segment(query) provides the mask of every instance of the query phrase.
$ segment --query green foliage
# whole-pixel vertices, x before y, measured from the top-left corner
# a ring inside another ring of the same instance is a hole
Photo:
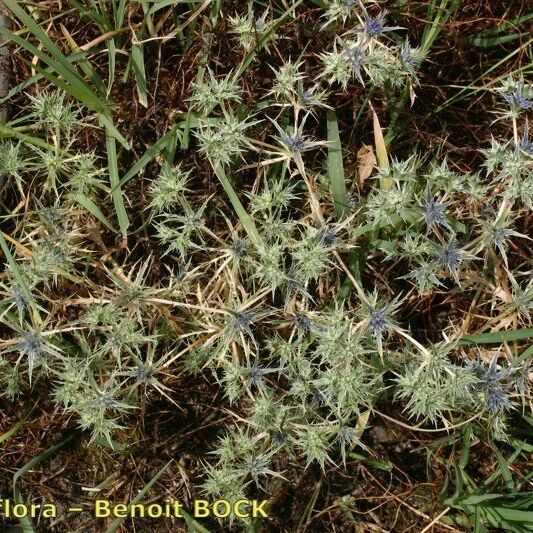
[[[483,491],[468,479],[464,464],[458,465],[457,492],[445,504],[472,521],[479,532],[491,526],[521,532],[531,525],[531,499],[520,491],[496,446],[515,445],[512,417],[522,415],[531,394],[531,350],[522,344],[531,339],[531,259],[522,252],[532,239],[522,229],[533,208],[532,152],[527,113],[532,107],[533,89],[523,78],[507,77],[494,91],[496,117],[512,134],[480,147],[481,162],[468,173],[454,158],[387,148],[373,107],[375,153],[380,165],[357,183],[347,159],[353,151],[343,129],[348,119],[334,108],[337,97],[350,98],[353,87],[362,85],[367,103],[378,96],[388,105],[418,83],[418,73],[442,25],[456,8],[456,2],[430,2],[426,29],[419,47],[411,45],[401,26],[387,26],[385,16],[368,3],[335,0],[320,3],[316,30],[324,35],[327,48],[274,59],[274,49],[283,57],[284,25],[302,2],[295,2],[281,14],[276,6],[259,12],[254,1],[234,14],[225,14],[217,2],[202,22],[214,25],[225,17],[226,30],[243,55],[239,67],[219,68],[211,37],[202,40],[202,64],[166,134],[134,155],[113,121],[109,97],[121,53],[134,73],[138,102],[150,107],[149,74],[143,43],[121,44],[126,14],[143,12],[142,23],[135,27],[142,39],[164,40],[158,33],[183,2],[101,4],[72,2],[102,32],[108,61],[108,86],[98,77],[93,58],[82,49],[68,57],[16,0],[7,2],[30,38],[2,29],[3,34],[39,60],[35,68],[52,89],[27,86],[27,110],[1,129],[0,160],[11,198],[3,207],[10,234],[0,233],[5,270],[0,280],[0,322],[7,335],[0,343],[0,394],[21,403],[45,382],[49,402],[76,422],[92,443],[118,450],[115,440],[145,418],[147,404],[158,398],[182,409],[182,386],[217,389],[229,419],[203,464],[202,480],[195,485],[210,497],[234,501],[271,490],[271,484],[299,471],[326,471],[354,459],[388,472],[393,467],[366,442],[366,424],[382,405],[396,410],[396,422],[423,432],[463,431],[467,458],[472,434],[492,445],[507,493]],[[202,27],[186,32],[209,4],[202,2],[173,32],[184,53]],[[273,77],[262,86],[250,88],[246,70],[265,60]],[[85,136],[99,136],[94,149],[86,149]],[[418,325],[431,322],[431,333]]]

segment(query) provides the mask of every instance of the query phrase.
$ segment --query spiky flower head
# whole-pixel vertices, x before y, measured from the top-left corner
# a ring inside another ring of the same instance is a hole
[[[24,174],[31,166],[32,160],[29,154],[23,154],[23,144],[20,142],[16,144],[10,140],[0,141],[0,183],[4,175],[13,177],[18,187],[20,193],[23,197],[25,193],[23,185],[24,181]]]
[[[248,409],[248,413],[250,418],[250,422],[258,428],[262,430],[275,427],[276,421],[281,418],[282,411],[280,402],[276,400],[274,394],[266,392],[268,393],[256,395],[254,399],[251,403]]]
[[[252,277],[258,279],[262,283],[272,288],[273,294],[275,289],[286,281],[287,277],[284,270],[284,246],[280,243],[275,243],[271,245],[261,246],[257,248],[257,260],[253,259],[253,272]]]
[[[533,140],[530,139],[529,134],[529,125],[527,120],[526,123],[524,127],[523,135],[521,139],[519,147],[522,150],[527,154],[529,155],[533,155]]]
[[[312,321],[305,315],[301,313],[295,313],[292,318],[292,323],[296,331],[301,335],[306,335],[312,330],[313,326]]]
[[[362,61],[358,61],[359,55],[359,45],[353,41],[343,41],[338,37],[333,44],[333,51],[318,54],[323,64],[323,68],[320,77],[324,77],[329,84],[339,83],[345,91],[349,82],[356,76],[362,83],[361,71]],[[350,61],[351,52],[352,48],[354,50],[353,55],[354,62]],[[363,59],[361,55],[360,59]]]
[[[433,226],[441,226],[451,231],[452,229],[445,215],[446,208],[451,204],[447,203],[440,203],[434,199],[432,195],[428,194],[425,199],[421,207],[423,221],[425,222],[427,233],[431,230]]]
[[[38,330],[28,328],[23,330],[19,333],[20,337],[19,342],[11,347],[6,349],[5,352],[19,351],[21,358],[28,366],[29,383],[31,384],[34,367],[42,366],[47,371],[49,368],[49,361],[50,357],[59,358],[61,351],[53,344]]]
[[[297,135],[292,135],[282,132],[281,136],[281,140],[286,147],[291,151],[295,153],[300,153],[304,151],[308,150],[312,147],[310,143],[306,141],[304,137]]]
[[[424,57],[423,51],[419,48],[412,47],[407,38],[402,45],[400,51],[400,60],[404,68],[408,74],[412,79],[417,80],[417,74],[420,64]]]
[[[360,314],[365,320],[366,327],[376,341],[378,347],[378,351],[381,357],[383,357],[383,349],[382,345],[384,337],[399,327],[398,326],[394,316],[401,304],[401,300],[400,295],[390,302],[382,301],[375,290],[372,294],[368,295],[361,305]]]
[[[525,288],[519,285],[514,278],[511,278],[512,288],[512,300],[509,304],[510,307],[518,312],[519,316],[526,320],[531,321],[531,312],[533,309],[533,281],[528,284]]]
[[[258,386],[262,385],[264,378],[265,374],[265,370],[261,366],[256,363],[254,363],[250,369],[248,377],[248,384],[252,386]]]
[[[479,360],[472,363],[470,367],[472,372],[478,380],[477,387],[480,388],[485,400],[485,408],[494,415],[502,411],[509,410],[512,406],[509,397],[505,380],[509,375],[509,370],[498,369],[497,360],[497,356],[494,356],[488,366],[482,364]]]
[[[254,314],[251,312],[244,311],[242,312],[236,312],[233,317],[232,323],[232,327],[234,332],[241,333],[245,333],[251,337],[253,337],[251,327],[254,322],[255,318]]]
[[[34,366],[40,365],[44,360],[46,352],[44,341],[39,333],[34,331],[23,331],[21,334],[21,340],[19,347],[20,352],[26,356],[28,362],[30,377],[30,381]]]
[[[235,257],[241,259],[247,255],[248,251],[248,242],[244,239],[242,239],[235,235],[233,235],[231,249]]]
[[[453,237],[448,243],[435,245],[436,259],[438,265],[448,271],[453,277],[459,285],[459,270],[463,262],[468,259],[476,259],[475,256],[470,255],[458,246],[457,240]]]
[[[339,43],[341,46],[343,55],[352,72],[353,77],[356,77],[362,84],[363,82],[361,71],[367,59],[367,55],[364,50],[364,49],[360,43],[356,43],[352,41],[343,41],[339,38]]]
[[[481,230],[480,241],[480,247],[491,247],[497,249],[500,253],[507,267],[508,262],[506,253],[509,239],[512,237],[517,237],[528,238],[527,236],[520,233],[509,227],[511,222],[498,218],[491,221],[480,221]]]
[[[223,110],[223,117],[215,119],[201,119],[195,134],[198,140],[200,153],[207,157],[215,165],[229,165],[232,161],[238,157],[243,158],[244,154],[248,148],[252,146],[249,140],[245,134],[246,130],[259,122],[255,121],[240,120],[232,111]]]
[[[162,212],[184,201],[184,195],[188,190],[186,186],[190,178],[191,171],[186,171],[181,168],[182,165],[172,166],[165,163],[162,167],[160,172],[156,179],[153,180],[150,186],[150,195],[152,199],[148,207],[152,209],[157,213]]]
[[[248,52],[260,40],[268,36],[268,41],[276,40],[277,36],[274,31],[268,35],[269,30],[272,28],[273,24],[268,22],[269,14],[269,9],[265,10],[260,17],[255,17],[252,6],[254,4],[250,3],[247,15],[236,15],[229,18],[229,23],[232,28],[231,33],[236,34],[241,46]],[[268,43],[263,43],[268,52]]]
[[[328,454],[331,445],[330,440],[332,436],[332,428],[325,426],[312,426],[310,425],[297,431],[297,435],[294,439],[297,446],[301,448],[306,459],[308,467],[314,460],[324,469],[326,461],[332,462]]]
[[[533,89],[530,85],[526,85],[522,78],[507,88],[503,88],[501,94],[506,103],[514,110],[530,110],[533,106]]]
[[[270,92],[278,99],[281,98],[290,102],[291,97],[295,90],[298,84],[303,82],[304,77],[300,70],[304,62],[293,63],[290,59],[282,64],[278,69],[270,67],[274,74],[275,84]]]
[[[193,82],[192,86],[193,90],[193,94],[189,99],[193,106],[203,112],[209,112],[217,106],[223,106],[231,102],[239,103],[241,100],[241,95],[242,89],[238,84],[235,77],[231,72],[224,77],[220,78],[216,78],[212,70],[208,68],[207,77],[199,81]]]
[[[12,289],[12,298],[13,302],[16,306],[18,312],[19,320],[21,323],[28,307],[29,303],[28,299],[25,293],[20,286],[14,285]]]
[[[229,464],[223,463],[217,467],[207,464],[205,466],[206,478],[201,487],[206,494],[211,497],[227,499],[231,502],[245,499],[245,493],[248,482],[244,481],[244,477],[241,470],[237,469]]]
[[[317,279],[326,271],[333,266],[333,262],[331,258],[332,252],[334,247],[325,243],[323,229],[307,228],[306,232],[302,235],[302,239],[296,244],[295,249],[292,254],[292,268],[297,277],[306,281]]]
[[[420,295],[425,294],[432,289],[443,285],[437,277],[434,266],[423,262],[420,266],[414,268],[407,274],[401,277],[404,279],[411,279],[416,283]]]
[[[58,383],[54,391],[54,396],[56,403],[61,404],[65,409],[74,404],[83,400],[83,396],[82,392],[87,382],[87,364],[82,361],[72,360],[67,358],[62,360],[62,367],[57,373],[57,377]]]
[[[69,133],[73,126],[78,123],[79,110],[73,105],[66,101],[67,96],[65,92],[58,90],[49,92],[39,92],[35,95],[29,95],[34,115],[40,122],[48,127]]]
[[[322,27],[322,29],[326,28],[327,26],[340,19],[343,23],[355,14],[356,8],[360,5],[359,0],[331,0],[327,2],[327,9],[323,16],[326,20]]]
[[[385,11],[381,12],[375,18],[371,17],[365,9],[364,12],[364,23],[362,28],[357,28],[354,32],[362,32],[370,37],[375,38],[385,34],[385,33],[399,29],[404,29],[398,26],[394,27],[389,26],[385,26],[385,19],[387,12]]]
[[[340,448],[343,465],[346,465],[347,452],[357,446],[364,448],[367,447],[360,441],[361,430],[357,428],[346,425],[342,425],[339,429],[336,437],[336,441]]]

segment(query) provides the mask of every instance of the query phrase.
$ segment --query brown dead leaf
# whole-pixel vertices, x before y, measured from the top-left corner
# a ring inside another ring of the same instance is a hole
[[[410,97],[411,107],[413,106],[416,98],[417,97],[415,92],[414,87],[412,83],[409,84],[409,89]]]
[[[361,437],[362,436],[365,429],[367,427],[370,414],[370,408],[359,415],[356,425],[356,430],[355,432],[357,437]]]
[[[372,146],[363,145],[359,150],[357,154],[358,172],[359,180],[359,184],[362,186],[364,183],[371,175],[375,165],[376,165],[376,159],[373,148]]]

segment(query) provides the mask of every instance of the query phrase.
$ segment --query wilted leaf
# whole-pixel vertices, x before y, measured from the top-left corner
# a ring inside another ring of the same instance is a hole
[[[369,418],[370,414],[370,410],[367,410],[360,414],[358,418],[356,425],[356,434],[358,438],[361,437],[368,423]]]
[[[376,159],[373,148],[372,146],[363,145],[359,150],[357,154],[358,174],[359,180],[359,184],[363,185],[364,183],[371,175],[375,165],[376,165]]]
[[[409,85],[409,90],[411,107],[413,106],[416,98],[416,94],[412,83],[410,84]]]

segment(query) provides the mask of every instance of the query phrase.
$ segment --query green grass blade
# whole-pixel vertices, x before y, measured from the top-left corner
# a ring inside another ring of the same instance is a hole
[[[92,20],[99,26],[102,31],[108,31],[112,29],[112,27],[107,19],[96,9],[90,9],[88,6],[77,0],[69,0],[69,2],[77,8],[79,14],[88,17]]]
[[[505,23],[499,24],[496,27],[487,29],[474,35],[468,36],[465,41],[474,46],[481,48],[492,48],[515,40],[524,36],[522,33],[518,33],[502,35],[503,32],[515,28],[519,25],[533,19],[533,12],[532,12]]]
[[[6,441],[14,435],[19,429],[25,425],[26,419],[26,418],[18,422],[12,427],[7,431],[0,435],[0,444]]]
[[[107,43],[108,55],[108,76],[107,89],[106,94],[109,96],[110,93],[115,80],[116,62],[116,45],[114,39],[110,39],[105,43]]]
[[[174,138],[179,137],[179,131],[181,127],[181,124],[177,124],[167,133],[155,142],[136,162],[117,184],[113,187],[112,192],[121,187],[136,175],[148,164],[154,159],[157,154],[167,147],[172,142]]]
[[[130,144],[122,135],[117,129],[114,125],[112,119],[108,115],[104,114],[99,114],[99,119],[102,125],[105,126],[107,132],[122,145],[125,149],[129,150],[131,148]]]
[[[46,69],[41,68],[39,65],[33,65],[33,68],[45,78],[53,84],[72,96],[90,108],[95,108],[94,103],[91,99],[87,99],[87,95],[84,89],[70,84]],[[26,63],[30,63],[23,59]]]
[[[519,33],[502,36],[494,37],[485,37],[478,35],[472,36],[466,39],[468,43],[476,47],[481,48],[493,48],[513,41],[522,37],[523,35]]]
[[[152,487],[163,475],[169,467],[173,461],[172,459],[166,463],[159,471],[143,488],[135,497],[132,501],[130,505],[133,505],[138,503],[142,500]],[[116,518],[106,530],[106,533],[115,533],[126,519],[121,517],[122,518]]]
[[[533,530],[533,511],[525,511],[504,507],[494,507],[493,510],[504,520],[510,522],[515,522],[520,523],[526,525],[531,528],[529,531]]]
[[[64,69],[74,74],[75,72],[70,63],[66,59],[64,55],[46,33],[25,10],[20,7],[19,3],[15,0],[4,0],[4,3],[10,10],[24,25],[43,45],[45,49],[49,52]],[[78,76],[81,82],[83,80]]]
[[[91,63],[87,58],[87,54],[83,52],[65,27],[61,25],[63,33],[73,53],[80,53],[82,56],[79,61],[79,65],[82,71],[88,79],[90,79],[97,90],[102,96],[105,95],[105,85],[101,77]],[[70,62],[68,56],[64,57]]]
[[[267,32],[265,32],[259,40],[257,44],[244,58],[236,74],[236,78],[241,77],[253,60],[257,54],[269,40],[271,36],[287,17],[289,17],[294,11],[304,0],[298,0],[290,6],[271,26]]]
[[[24,417],[23,419],[18,422],[6,432],[0,435],[0,444],[6,441],[10,438],[21,428],[25,425],[30,415],[33,411],[37,405],[34,405],[30,410]]]
[[[27,463],[16,472],[13,477],[13,491],[15,504],[24,504],[24,500],[21,492],[17,485],[18,480],[29,471],[52,455],[74,438],[75,434],[71,436],[59,443],[51,447]],[[20,518],[20,524],[24,532],[33,532],[35,531],[29,517]]]
[[[427,22],[425,25],[420,43],[420,47],[424,57],[429,53],[435,41],[441,32],[444,26],[451,18],[460,5],[459,0],[441,0],[441,4],[436,9],[436,0],[432,0],[428,5],[426,17]],[[401,131],[404,125],[399,123],[400,116],[410,101],[411,95],[411,91],[409,85],[403,90],[401,95],[392,106],[389,116],[389,128],[385,140],[386,146],[389,146],[392,141]]]
[[[35,457],[15,472],[13,476],[13,489],[15,495],[18,488],[17,485],[18,480],[36,466],[49,457],[73,439],[77,435],[71,435],[64,440],[57,444],[49,448],[36,457]]]
[[[43,78],[43,74],[39,71],[38,73],[30,77],[18,84],[11,88],[3,98],[0,98],[0,105],[2,105],[12,98],[12,97],[26,89]],[[70,62],[74,62],[82,60],[86,57],[86,53],[82,52],[78,52],[66,57]],[[50,74],[54,69],[49,66],[43,69],[43,70]],[[31,65],[33,69],[35,65]]]
[[[137,83],[137,91],[140,104],[144,107],[148,107],[148,97],[146,76],[144,60],[144,50],[142,45],[132,45],[131,58]]]
[[[496,450],[494,450],[498,463],[500,472],[505,483],[507,488],[512,491],[515,489],[514,483],[511,472],[507,463],[503,456]]]
[[[220,164],[212,164],[213,168],[216,175],[223,187],[235,212],[249,237],[257,245],[262,245],[263,243],[261,238],[253,221],[244,208],[230,182],[223,168]]]
[[[485,333],[476,335],[466,335],[461,338],[459,342],[460,345],[469,344],[499,344],[504,342],[508,342],[528,339],[533,338],[533,328],[524,329],[513,331],[509,331]]]
[[[332,196],[335,207],[335,213],[337,218],[341,218],[347,213],[347,196],[341,144],[339,134],[338,121],[334,111],[327,112],[327,139],[329,143],[328,152],[328,160],[327,165],[330,182]]]
[[[210,533],[210,530],[209,530],[203,526],[191,516],[188,512],[181,508],[181,512],[188,527],[188,531],[191,533]]]
[[[55,151],[55,147],[54,147],[42,139],[37,137],[30,136],[13,128],[6,124],[0,124],[0,138],[15,138],[27,144],[34,146],[53,152]]]
[[[46,59],[46,55],[28,42],[6,29],[1,29],[5,32],[11,34],[9,38],[47,63],[54,67],[58,73],[64,78],[67,83],[81,95],[80,101],[84,102],[87,106],[99,112],[107,110],[107,108],[105,104],[91,89],[79,74],[73,65],[55,44],[41,27],[33,19],[26,11],[19,6],[17,0],[5,0],[4,3],[11,11],[40,42],[53,59],[51,63],[50,58]]]
[[[70,196],[73,200],[79,204],[97,219],[106,227],[114,232],[118,232],[110,223],[103,214],[99,207],[88,197],[82,194],[71,194]]]
[[[117,153],[115,137],[113,136],[108,127],[106,127],[106,146],[110,183],[112,188],[111,193],[120,230],[123,236],[126,236],[129,225],[129,221],[125,206],[121,187],[119,185],[120,178],[119,177]]]
[[[115,28],[121,28],[124,23],[126,4],[127,0],[119,0],[118,3],[116,1],[112,2],[113,9],[115,22]]]
[[[533,344],[532,344],[520,354],[517,358],[513,360],[511,366],[515,368],[519,366],[523,362],[528,360],[528,359],[533,357]]]
[[[4,27],[0,26],[0,34],[29,52],[54,69],[63,79],[61,82],[63,88],[88,107],[98,112],[104,111],[105,107],[98,97],[92,91],[82,79],[69,68],[66,68],[52,57],[37,48]],[[50,79],[52,75],[37,65],[33,67],[44,76]],[[57,77],[53,77],[52,82],[57,83]],[[65,59],[70,68],[71,64]]]
[[[427,19],[432,21],[430,25],[425,28],[422,40],[421,47],[424,53],[427,54],[433,45],[434,42],[440,33],[444,25],[449,20],[460,5],[459,0],[441,0],[441,3],[436,12],[435,16],[433,18],[433,12],[428,12],[428,17]],[[430,6],[434,8],[434,3]]]
[[[153,2],[154,5],[147,11],[147,16],[151,16],[160,10],[170,6],[175,6],[179,4],[190,4],[199,3],[203,0],[160,0]]]
[[[38,58],[57,72],[61,79],[35,64],[35,70],[73,96],[89,108],[99,113],[102,121],[108,126],[111,133],[124,147],[129,148],[129,144],[114,126],[109,118],[107,103],[96,95],[87,83],[74,68],[71,60],[65,56],[46,34],[42,28],[19,6],[15,0],[6,0],[6,4],[14,14],[43,45],[50,55],[30,43],[4,27],[0,26],[0,34],[21,47]]]
[[[530,62],[523,67],[515,70],[511,72],[507,71],[502,75],[492,79],[481,88],[474,85],[484,78],[493,71],[499,68],[505,63],[515,56],[519,54],[524,50],[528,50],[533,42],[533,38],[531,38],[485,71],[482,75],[475,79],[470,85],[461,87],[459,91],[456,94],[449,98],[436,109],[432,114],[437,114],[450,105],[454,104],[465,98],[470,90],[473,93],[486,89],[498,83],[503,78],[514,75],[522,71],[531,71],[531,66]]]

